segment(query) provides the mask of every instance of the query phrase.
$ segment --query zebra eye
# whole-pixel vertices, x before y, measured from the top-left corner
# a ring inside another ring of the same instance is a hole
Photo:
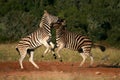
[[[60,23],[61,21],[62,20],[58,19],[57,23]]]
[[[58,18],[57,24],[58,23],[64,22],[64,19]]]

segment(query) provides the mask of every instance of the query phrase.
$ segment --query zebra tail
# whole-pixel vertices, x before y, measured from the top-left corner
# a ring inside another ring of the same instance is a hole
[[[16,50],[19,54],[20,55],[19,49],[16,47]]]
[[[103,52],[107,49],[105,47],[99,44],[93,44],[94,47],[99,47],[102,52]]]

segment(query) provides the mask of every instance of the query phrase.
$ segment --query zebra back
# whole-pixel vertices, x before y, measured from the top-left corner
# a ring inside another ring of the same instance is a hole
[[[58,47],[60,43],[63,43],[65,48],[73,49],[74,50],[78,50],[82,48],[83,46],[89,48],[93,47],[92,46],[92,41],[86,36],[81,35],[77,33],[68,31],[66,29],[66,25],[64,23],[61,23],[54,25],[55,30],[56,28],[56,42],[58,45]]]

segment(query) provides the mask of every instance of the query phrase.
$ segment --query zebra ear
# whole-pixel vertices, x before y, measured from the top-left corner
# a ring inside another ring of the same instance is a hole
[[[65,26],[66,24],[66,20],[64,18],[62,24],[63,25]]]
[[[64,19],[62,19],[59,17],[58,16],[58,21],[57,22],[59,23],[64,22]]]
[[[44,13],[47,13],[47,10],[44,10]]]

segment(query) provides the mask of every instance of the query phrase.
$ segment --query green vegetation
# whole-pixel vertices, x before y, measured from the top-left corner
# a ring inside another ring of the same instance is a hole
[[[87,35],[95,42],[102,42],[107,46],[111,46],[116,48],[120,48],[120,4],[120,0],[0,0],[0,43],[13,42],[15,42],[19,40],[20,38],[25,36],[29,34],[38,28],[39,23],[43,14],[43,10],[45,9],[49,12],[60,17],[65,18],[65,19],[67,22],[67,28],[69,31],[76,32],[86,35]]]

